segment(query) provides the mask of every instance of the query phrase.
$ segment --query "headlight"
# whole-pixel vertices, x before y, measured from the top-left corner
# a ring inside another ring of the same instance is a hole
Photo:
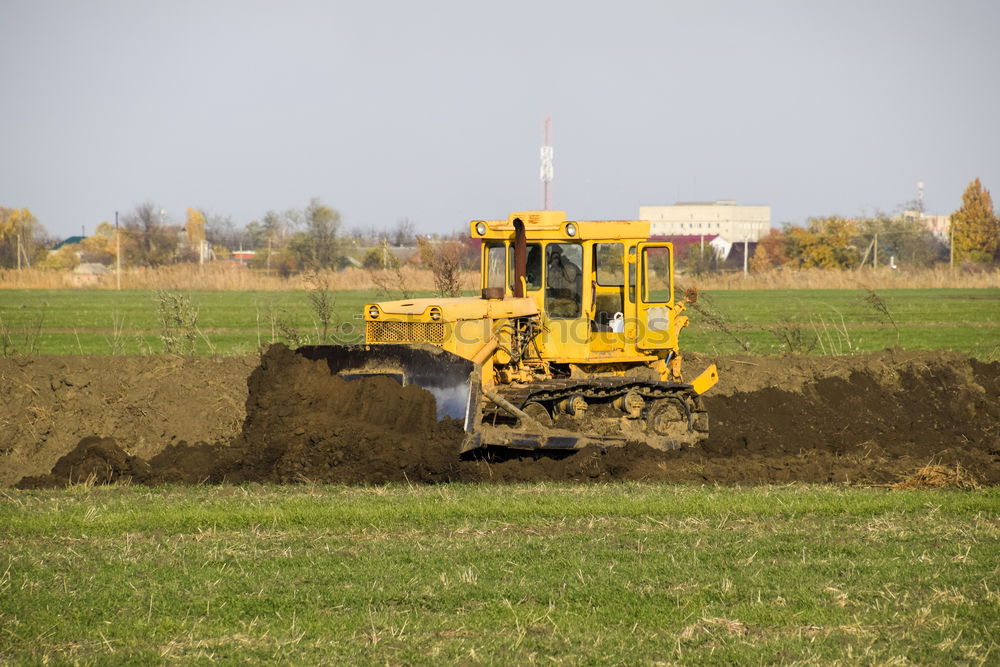
[[[487,231],[487,225],[483,222],[478,222],[475,228],[477,234],[481,236],[485,235]]]
[[[373,319],[377,318],[379,314],[379,310],[377,306],[373,305],[369,308],[368,315]]]
[[[566,231],[567,235],[571,237],[575,237],[577,233],[577,229],[574,223],[568,223],[566,226]]]
[[[441,312],[439,308],[433,307],[429,312],[430,319],[435,322],[440,320],[441,316]]]

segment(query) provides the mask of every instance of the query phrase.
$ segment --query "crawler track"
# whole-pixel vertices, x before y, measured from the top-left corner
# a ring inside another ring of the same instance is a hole
[[[516,385],[497,389],[506,400],[546,425],[565,433],[577,433],[587,445],[607,446],[624,446],[643,444],[657,450],[671,450],[696,445],[708,436],[708,415],[701,400],[689,384],[651,381],[626,377],[558,378],[529,385]],[[484,414],[483,421],[490,429],[499,426],[512,430],[518,427],[502,409],[495,408]],[[579,444],[566,437],[565,448],[579,448]],[[505,440],[517,446],[518,439],[509,436]],[[524,440],[525,448],[531,448],[532,438]]]

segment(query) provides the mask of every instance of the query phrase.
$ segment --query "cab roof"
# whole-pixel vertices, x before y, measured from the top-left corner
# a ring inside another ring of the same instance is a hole
[[[576,221],[568,220],[565,212],[556,210],[513,211],[506,220],[473,220],[470,224],[470,231],[473,238],[504,240],[513,240],[515,220],[519,219],[524,223],[527,240],[644,240],[649,237],[650,222],[640,220]],[[480,224],[485,227],[485,233],[479,233]]]

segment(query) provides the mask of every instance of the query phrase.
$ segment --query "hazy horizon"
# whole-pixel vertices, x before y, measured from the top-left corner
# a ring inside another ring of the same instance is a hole
[[[150,200],[180,223],[188,206],[230,217],[240,227],[274,209],[303,208],[314,196],[341,212],[344,228],[389,227],[406,217],[422,232],[451,232],[474,218],[504,218],[510,211],[541,207],[539,160],[543,118],[552,116],[554,152],[553,206],[578,219],[637,218],[639,206],[725,199],[772,206],[772,224],[803,222],[808,216],[890,213],[916,198],[916,182],[925,182],[925,210],[946,215],[957,209],[967,183],[978,176],[989,190],[1000,188],[999,4],[987,2],[616,2],[382,2],[169,2],[6,0],[1,6],[0,76],[7,94],[0,110],[0,206],[29,208],[54,237],[72,236]]]

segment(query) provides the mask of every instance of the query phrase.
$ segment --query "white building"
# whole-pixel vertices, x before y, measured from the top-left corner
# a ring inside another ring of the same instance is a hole
[[[651,236],[698,235],[719,235],[730,241],[756,241],[769,233],[771,218],[771,206],[738,205],[735,201],[723,200],[712,203],[691,202],[665,206],[640,206],[639,219],[651,221]]]

